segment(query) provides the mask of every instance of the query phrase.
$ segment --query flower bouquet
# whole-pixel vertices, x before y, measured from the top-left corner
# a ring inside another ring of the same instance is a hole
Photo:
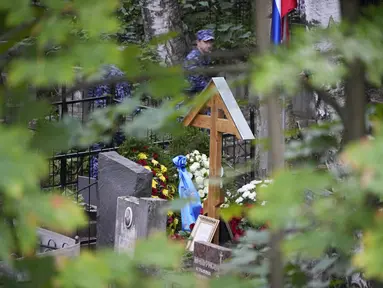
[[[209,163],[209,159],[206,154],[201,154],[198,150],[194,150],[194,151],[186,155],[187,161],[187,169],[189,173],[190,178],[192,179],[195,184],[197,190],[202,201],[206,199],[208,193]]]
[[[240,188],[236,192],[226,191],[225,202],[221,206],[222,209],[228,208],[232,205],[237,205],[251,207],[257,204],[257,194],[256,190],[257,186],[260,187],[264,187],[273,181],[271,180],[254,180]],[[252,226],[246,218],[247,217],[241,216],[243,217],[234,217],[229,221],[229,225],[231,229],[234,236],[234,240],[237,240],[244,235],[246,230]],[[264,201],[258,205],[264,206],[267,203]]]
[[[137,156],[137,160],[136,162],[153,173],[152,186],[152,198],[158,198],[170,200],[174,198],[174,196],[176,189],[175,185],[169,183],[169,177],[167,173],[168,169],[163,165],[156,160],[156,154],[151,155],[141,152]]]

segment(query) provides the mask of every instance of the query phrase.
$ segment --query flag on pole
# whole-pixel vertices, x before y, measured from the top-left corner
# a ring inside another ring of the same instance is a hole
[[[286,16],[293,10],[297,8],[297,0],[281,0],[281,16],[282,18]]]
[[[272,0],[272,14],[271,35],[271,40],[273,44],[278,45],[281,43],[282,37],[282,26],[281,5],[281,0]]]
[[[288,18],[288,14],[297,7],[297,0],[273,0],[272,13],[272,22],[271,39],[274,44],[278,45],[282,42],[288,41],[289,37]]]

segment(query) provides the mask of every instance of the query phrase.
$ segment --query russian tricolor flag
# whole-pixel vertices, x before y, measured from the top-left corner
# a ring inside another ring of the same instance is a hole
[[[288,13],[297,7],[297,0],[272,0],[273,4],[272,9],[272,20],[271,35],[271,39],[274,44],[279,45],[283,41],[287,41],[288,37]]]

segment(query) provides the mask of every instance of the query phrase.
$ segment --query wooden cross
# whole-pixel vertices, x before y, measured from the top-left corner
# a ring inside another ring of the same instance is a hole
[[[191,126],[208,129],[210,130],[210,135],[209,156],[210,160],[209,165],[209,177],[208,198],[203,204],[203,208],[209,217],[219,219],[219,206],[224,203],[224,195],[220,190],[219,180],[221,175],[222,159],[222,137],[224,133],[235,135],[238,140],[253,140],[254,136],[249,127],[226,81],[223,77],[214,77],[210,82],[202,93],[206,91],[211,95],[205,102],[201,103],[192,109],[183,120],[184,126]],[[218,245],[219,229],[217,229],[213,242]],[[210,108],[210,115],[205,114]]]

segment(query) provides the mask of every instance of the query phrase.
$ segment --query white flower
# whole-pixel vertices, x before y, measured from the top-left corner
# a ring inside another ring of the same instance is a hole
[[[243,192],[247,191],[247,190],[244,186],[237,190],[238,193],[245,193]]]
[[[263,182],[268,184],[273,182],[273,180],[263,180],[265,181]]]
[[[208,159],[208,157],[204,154],[202,154],[202,159],[203,161],[207,161]]]
[[[200,155],[200,152],[198,150],[194,150],[193,153],[195,155]]]
[[[209,184],[209,179],[204,179],[204,186],[206,186],[206,188]]]
[[[251,194],[248,190],[246,191],[242,194],[243,199],[244,198],[249,198],[247,197]]]
[[[199,155],[196,156],[196,161],[199,161],[197,162],[201,161],[201,156]]]
[[[269,185],[263,184],[259,187],[267,187]]]
[[[201,198],[205,196],[204,191],[202,190],[198,190],[198,193]]]
[[[234,201],[238,204],[242,203],[243,202],[243,198],[241,197],[238,198]]]
[[[249,194],[248,198],[252,200],[255,200],[256,196],[256,192],[253,192]]]
[[[200,168],[200,164],[196,162],[194,163],[189,167],[191,168],[189,168],[192,173],[196,171],[196,170]]]
[[[186,159],[189,159],[190,157],[190,155],[188,153],[186,156]]]
[[[248,184],[247,184],[243,187],[247,190],[251,190],[255,189],[255,185],[250,183]]]
[[[258,180],[254,180],[249,183],[255,185],[262,183],[264,181]]]
[[[209,168],[209,161],[208,160],[204,160],[203,162],[203,166],[207,169]]]
[[[206,185],[203,190],[206,196],[208,193],[208,188]]]
[[[198,186],[202,186],[203,188],[204,184],[203,186],[204,181],[203,177],[199,176],[195,178],[197,179],[195,180]]]
[[[198,170],[196,170],[193,174],[195,178],[202,176],[201,175],[200,171]]]
[[[226,203],[222,204],[221,203],[221,208],[228,208],[229,206],[229,204],[224,204]]]
[[[192,179],[193,179],[193,174],[191,172],[187,172],[189,177]]]
[[[265,205],[267,202],[268,201],[263,201],[261,204],[261,206],[265,206]]]
[[[202,168],[200,171],[203,176],[204,178],[206,174],[207,176],[207,169],[206,168]]]

